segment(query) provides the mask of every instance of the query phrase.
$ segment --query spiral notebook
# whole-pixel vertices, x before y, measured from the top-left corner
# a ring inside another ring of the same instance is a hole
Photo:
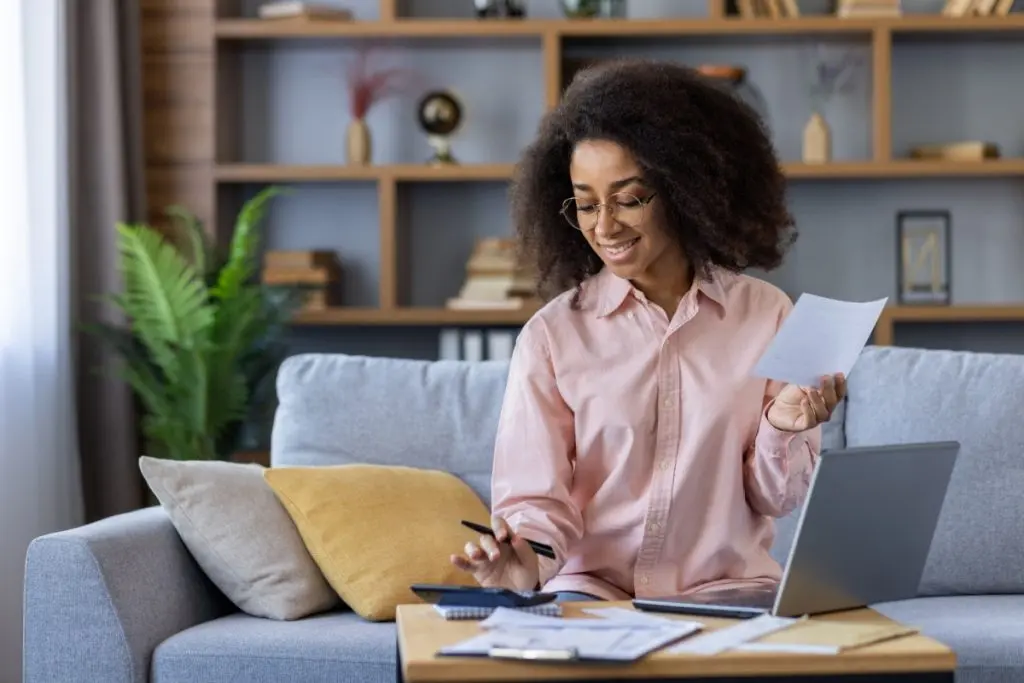
[[[473,606],[448,606],[434,605],[435,610],[446,620],[469,620],[484,619],[488,617],[494,612],[496,608]],[[551,602],[529,607],[513,608],[517,611],[548,616],[562,617],[561,604]]]

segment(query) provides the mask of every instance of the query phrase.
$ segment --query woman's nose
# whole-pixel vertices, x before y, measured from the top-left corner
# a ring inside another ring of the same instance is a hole
[[[621,228],[615,220],[614,211],[610,206],[601,206],[596,220],[595,229],[595,233],[599,236],[604,237],[613,235],[620,231]]]

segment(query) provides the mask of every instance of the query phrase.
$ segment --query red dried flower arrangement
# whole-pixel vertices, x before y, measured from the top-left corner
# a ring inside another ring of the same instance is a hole
[[[405,69],[391,68],[372,73],[368,70],[369,50],[360,49],[348,71],[348,80],[350,115],[357,120],[363,120],[374,105],[387,97],[400,93],[408,83],[411,72]]]

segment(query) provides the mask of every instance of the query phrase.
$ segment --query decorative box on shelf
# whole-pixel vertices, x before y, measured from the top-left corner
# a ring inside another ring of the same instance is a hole
[[[311,251],[270,251],[265,254],[262,279],[265,284],[273,286],[293,286],[305,288],[308,294],[302,310],[307,311],[322,310],[340,304],[340,287],[341,268],[335,253],[330,251]]]
[[[510,239],[486,238],[478,241],[467,263],[467,276],[457,298],[447,300],[448,309],[503,310],[514,310],[536,307],[539,301],[536,295],[536,278],[532,270],[524,266],[517,258],[515,241]]]

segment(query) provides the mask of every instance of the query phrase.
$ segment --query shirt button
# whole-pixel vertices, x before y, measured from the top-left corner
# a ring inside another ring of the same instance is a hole
[[[658,523],[650,523],[648,526],[648,531],[652,533],[657,533],[660,527]]]
[[[659,465],[660,469],[665,470],[669,469],[671,465],[671,461],[668,460],[668,459],[664,459],[660,461]]]
[[[669,407],[673,406],[673,397],[669,396],[665,398],[663,402],[664,406]]]
[[[629,312],[628,314],[627,312],[627,317],[629,320],[633,320],[635,319],[635,315],[633,312]]]
[[[647,585],[650,583],[650,579],[648,575],[645,574],[640,577],[641,584],[643,585]]]

